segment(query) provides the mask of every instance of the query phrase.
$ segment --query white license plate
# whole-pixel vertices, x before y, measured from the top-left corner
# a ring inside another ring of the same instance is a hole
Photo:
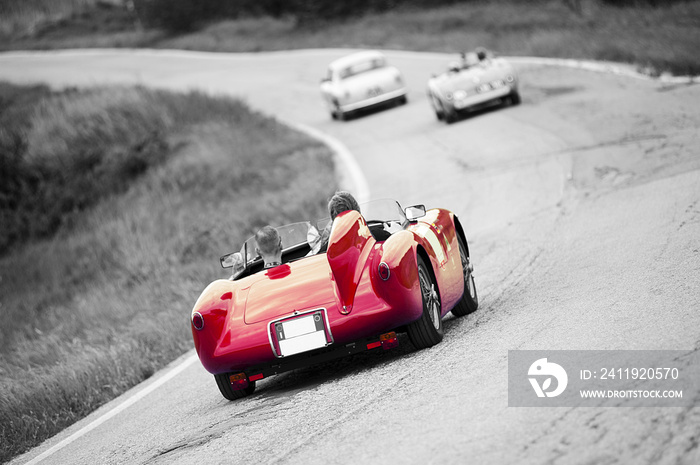
[[[281,354],[283,356],[288,356],[324,347],[328,344],[323,322],[323,316],[321,312],[316,312],[305,316],[281,322],[276,325],[277,329],[276,331]],[[277,325],[281,325],[281,332],[279,328]]]

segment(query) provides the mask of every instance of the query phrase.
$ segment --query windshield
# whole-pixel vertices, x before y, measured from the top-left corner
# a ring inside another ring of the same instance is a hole
[[[372,70],[384,67],[386,63],[385,59],[381,58],[376,58],[374,59],[360,62],[344,68],[339,71],[339,75],[340,79],[344,79]]]
[[[406,218],[403,210],[397,201],[390,199],[380,199],[360,204],[361,213],[367,223],[376,222],[395,222],[401,224],[405,222]]]
[[[327,237],[330,231],[331,223],[330,216],[316,220],[300,222],[286,225],[275,228],[280,236],[283,255],[294,256],[299,253],[305,254],[304,248],[308,248],[309,254],[317,254],[323,241],[321,236]],[[360,211],[368,225],[379,223],[383,223],[388,234],[401,230],[407,220],[404,212],[399,203],[390,199],[380,199],[360,204]],[[225,255],[221,259],[221,263],[224,268],[233,267],[233,279],[238,276],[253,263],[260,263],[262,259],[256,250],[256,241],[254,235],[244,242],[239,252]]]
[[[476,53],[474,52],[469,52],[465,54],[465,57],[463,61],[463,66],[466,67],[470,67],[478,64],[480,61]]]
[[[281,239],[283,252],[314,241],[319,235],[319,230],[317,226],[307,221],[282,226],[275,228],[279,234]],[[254,235],[244,242],[240,251],[242,256],[245,256],[247,264],[254,261],[260,257],[256,250],[256,241]]]

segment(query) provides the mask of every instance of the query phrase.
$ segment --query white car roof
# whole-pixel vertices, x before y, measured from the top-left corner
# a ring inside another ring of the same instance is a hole
[[[385,56],[381,52],[373,50],[364,51],[358,52],[345,56],[334,61],[329,64],[329,70],[337,70],[346,68],[354,64],[379,58],[385,61]]]

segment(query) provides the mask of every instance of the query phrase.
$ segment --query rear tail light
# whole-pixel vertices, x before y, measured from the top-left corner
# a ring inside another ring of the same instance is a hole
[[[247,376],[243,373],[238,373],[236,374],[230,375],[229,379],[232,390],[240,390],[248,388],[249,382]]]
[[[192,316],[192,322],[193,326],[196,330],[200,331],[203,329],[204,325],[204,321],[203,317],[199,312],[195,312]]]
[[[399,345],[397,336],[395,332],[390,332],[381,335],[380,338],[381,344],[384,350],[387,350],[398,346]]]
[[[367,344],[367,349],[370,350],[381,346],[381,341],[377,341]]]
[[[382,280],[386,281],[389,279],[390,275],[390,271],[389,267],[385,262],[381,262],[378,267],[378,273]]]
[[[253,375],[252,375],[248,378],[250,382],[256,381],[261,379],[264,377],[262,373],[257,374]]]

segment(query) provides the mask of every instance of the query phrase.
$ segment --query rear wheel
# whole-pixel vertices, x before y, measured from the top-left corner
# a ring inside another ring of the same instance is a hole
[[[457,121],[458,117],[458,116],[457,112],[445,109],[444,112],[444,119],[447,124],[451,124]]]
[[[214,375],[218,387],[222,395],[229,400],[236,400],[247,396],[251,394],[255,391],[255,381],[249,382],[248,387],[244,389],[238,390],[232,389],[229,379],[229,376],[233,373],[225,373]]]
[[[517,90],[513,90],[509,96],[510,104],[516,106],[514,105],[519,105],[521,102],[521,98],[519,93]]]
[[[432,107],[438,120],[441,121],[444,119],[444,110],[441,103],[437,97],[431,92],[429,92],[428,95]]]
[[[409,338],[414,346],[418,349],[422,349],[430,347],[440,342],[443,338],[443,324],[441,316],[441,302],[432,275],[421,256],[417,256],[418,270],[418,275],[422,300],[423,311],[420,319],[412,323],[407,326],[407,331]]]
[[[464,282],[464,293],[462,298],[452,310],[452,314],[457,317],[464,316],[477,310],[478,306],[478,297],[473,274],[473,267],[470,262],[466,247],[461,237],[458,235],[459,250]]]

